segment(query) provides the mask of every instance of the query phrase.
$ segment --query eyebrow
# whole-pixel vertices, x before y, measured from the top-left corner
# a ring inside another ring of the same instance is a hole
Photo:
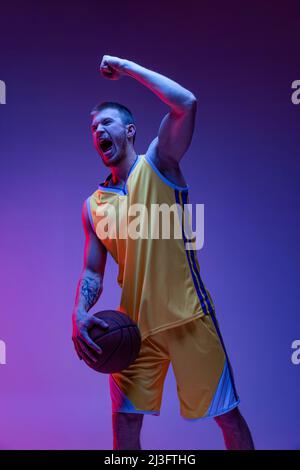
[[[93,125],[99,124],[99,122],[102,122],[109,119],[109,120],[113,120],[113,118],[109,117],[105,117],[101,119],[99,120],[101,121],[93,121],[92,124]]]

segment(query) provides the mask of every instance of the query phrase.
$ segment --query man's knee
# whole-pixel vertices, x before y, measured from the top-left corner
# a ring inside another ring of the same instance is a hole
[[[127,450],[140,449],[140,435],[143,419],[143,414],[113,412],[113,429],[114,445],[114,449]]]
[[[138,430],[141,428],[143,420],[144,415],[139,413],[131,413],[113,412],[113,422],[116,426],[124,428],[124,427],[129,428],[133,430]]]
[[[239,423],[242,418],[242,417],[238,408],[237,406],[236,408],[214,418],[217,424],[222,428],[227,426],[231,426],[234,424]]]

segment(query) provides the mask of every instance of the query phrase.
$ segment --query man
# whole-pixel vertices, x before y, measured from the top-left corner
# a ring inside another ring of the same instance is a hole
[[[150,210],[152,204],[176,204],[183,209],[188,200],[188,189],[179,165],[191,142],[194,129],[197,101],[193,94],[172,80],[130,61],[105,55],[99,68],[104,76],[113,80],[125,75],[132,77],[154,92],[170,109],[162,121],[157,136],[151,143],[145,155],[137,155],[134,148],[136,129],[131,112],[125,106],[111,102],[104,102],[93,110],[92,131],[94,144],[105,166],[110,168],[111,174],[85,202],[83,208],[83,223],[86,237],[84,267],[78,286],[73,318],[73,341],[79,357],[89,362],[94,361],[101,350],[88,336],[88,328],[95,322],[103,328],[109,327],[103,320],[94,318],[88,312],[98,299],[102,291],[107,251],[111,254],[119,266],[118,282],[122,289],[121,302],[118,310],[128,314],[138,323],[142,337],[142,346],[138,358],[128,369],[110,375],[110,389],[112,402],[114,449],[140,449],[140,433],[144,414],[159,415],[164,381],[170,362],[174,368],[181,413],[185,419],[196,419],[208,416],[213,417],[222,430],[227,449],[253,449],[254,445],[247,425],[238,409],[239,400],[235,387],[231,367],[219,329],[212,299],[201,278],[196,250],[186,250],[184,229],[182,239],[121,237],[118,228],[112,237],[103,237],[101,209],[106,208],[108,220],[113,217],[112,210],[116,212],[121,226],[129,217],[130,206],[141,204]]]

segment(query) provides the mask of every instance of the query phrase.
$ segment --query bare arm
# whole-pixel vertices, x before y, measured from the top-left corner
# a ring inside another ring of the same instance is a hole
[[[158,131],[158,135],[150,144],[157,158],[161,159],[166,163],[171,165],[178,164],[190,145],[194,130],[197,105],[197,100],[193,93],[183,87],[174,81],[158,73],[148,69],[128,60],[105,55],[103,58],[100,69],[105,77],[114,79],[118,78],[122,75],[127,75],[135,79],[151,90],[154,93],[166,104],[170,107],[169,112],[163,118]]]
[[[85,235],[84,259],[83,264],[83,269],[77,288],[75,304],[75,310],[81,309],[88,311],[98,301],[103,289],[103,281],[107,255],[107,252],[104,246],[96,235],[89,220],[86,203],[85,201],[83,208],[82,215],[82,219]]]
[[[72,317],[73,321],[73,334],[72,338],[77,352],[80,358],[88,356],[92,360],[97,357],[93,354],[93,350],[101,354],[101,349],[94,343],[88,335],[88,329],[93,323],[97,323],[100,327],[107,327],[105,321],[99,320],[87,313],[100,297],[103,289],[103,282],[107,253],[105,248],[94,232],[89,220],[86,202],[83,205],[82,218],[85,235],[84,257],[83,268],[78,284],[76,294],[75,304]]]
[[[127,74],[138,81],[149,89],[154,93],[166,104],[173,110],[181,114],[185,109],[190,107],[191,103],[196,100],[195,96],[189,91],[173,80],[163,75],[148,69],[134,62],[128,60],[124,60],[123,69],[123,73]]]

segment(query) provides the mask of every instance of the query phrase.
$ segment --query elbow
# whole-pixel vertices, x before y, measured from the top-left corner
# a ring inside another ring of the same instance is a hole
[[[191,94],[190,97],[189,101],[191,105],[192,106],[196,106],[197,104],[197,99],[195,95],[193,94]]]
[[[186,99],[185,99],[183,107],[184,107],[184,109],[192,110],[196,110],[197,108],[197,98],[191,92]]]

